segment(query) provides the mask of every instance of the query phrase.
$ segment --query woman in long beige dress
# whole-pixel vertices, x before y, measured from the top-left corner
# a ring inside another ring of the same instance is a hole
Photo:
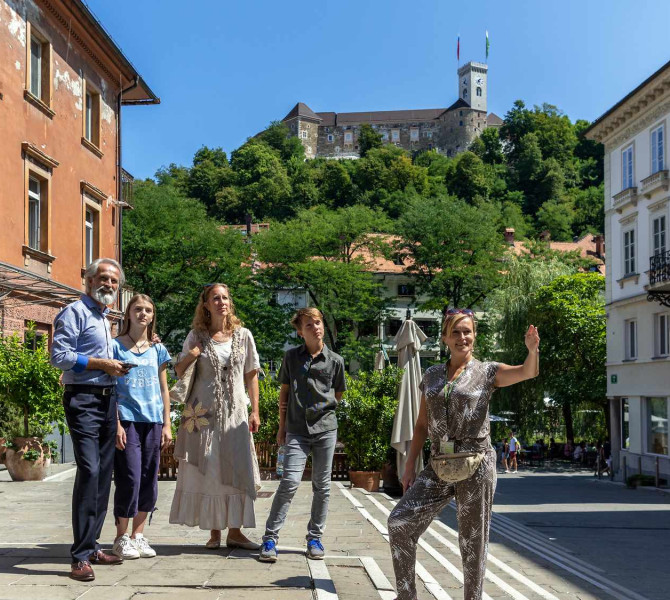
[[[170,523],[199,527],[211,533],[207,548],[218,548],[221,543],[221,530],[228,528],[226,546],[254,550],[260,546],[242,534],[241,527],[255,528],[254,502],[261,483],[252,435],[260,425],[258,402],[258,382],[259,360],[252,334],[235,315],[234,305],[227,286],[220,284],[207,284],[201,293],[192,326],[175,369],[180,378],[184,376],[193,378],[176,441],[175,456],[179,461],[177,483],[170,514]]]

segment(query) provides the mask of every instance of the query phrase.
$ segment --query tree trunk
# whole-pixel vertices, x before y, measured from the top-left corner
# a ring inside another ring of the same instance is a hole
[[[562,407],[566,433],[566,440],[571,440],[574,442],[573,419],[571,406],[569,401],[565,400]]]
[[[26,405],[23,409],[24,415],[23,414],[24,420],[24,437],[29,437],[29,423],[28,419],[29,415],[28,408]]]

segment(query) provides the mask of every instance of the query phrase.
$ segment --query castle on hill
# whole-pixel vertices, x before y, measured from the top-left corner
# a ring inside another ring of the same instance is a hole
[[[297,136],[303,144],[307,158],[319,157],[341,159],[359,157],[358,138],[361,124],[368,123],[380,134],[384,143],[391,143],[412,153],[433,149],[447,156],[453,156],[468,149],[473,140],[488,127],[499,127],[503,120],[493,113],[487,113],[487,85],[488,65],[481,63],[469,62],[457,70],[459,95],[457,100],[447,108],[339,113],[331,112],[315,112],[303,102],[298,102],[282,121],[287,124],[292,135]]]

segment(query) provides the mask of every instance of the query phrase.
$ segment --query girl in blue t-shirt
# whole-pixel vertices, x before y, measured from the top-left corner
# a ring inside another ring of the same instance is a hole
[[[115,478],[114,513],[118,533],[112,550],[115,555],[127,559],[156,556],[156,552],[152,549],[143,533],[147,516],[154,510],[158,493],[157,483],[161,448],[172,440],[171,430],[170,407],[166,368],[171,356],[161,343],[152,343],[155,330],[156,317],[155,304],[146,294],[135,294],[128,304],[119,336],[114,341],[114,358],[131,366],[128,373],[117,380],[118,421],[114,472]],[[133,521],[131,536],[127,533],[130,517]]]

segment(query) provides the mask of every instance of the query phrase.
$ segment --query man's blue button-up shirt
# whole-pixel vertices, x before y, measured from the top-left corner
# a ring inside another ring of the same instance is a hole
[[[109,312],[108,308],[101,309],[97,302],[87,295],[82,295],[81,299],[65,307],[57,316],[54,322],[54,333],[51,354],[51,364],[64,371],[63,384],[79,384],[105,386],[115,385],[116,379],[101,370],[86,370],[89,358],[113,359],[113,348],[110,325],[106,316]]]

